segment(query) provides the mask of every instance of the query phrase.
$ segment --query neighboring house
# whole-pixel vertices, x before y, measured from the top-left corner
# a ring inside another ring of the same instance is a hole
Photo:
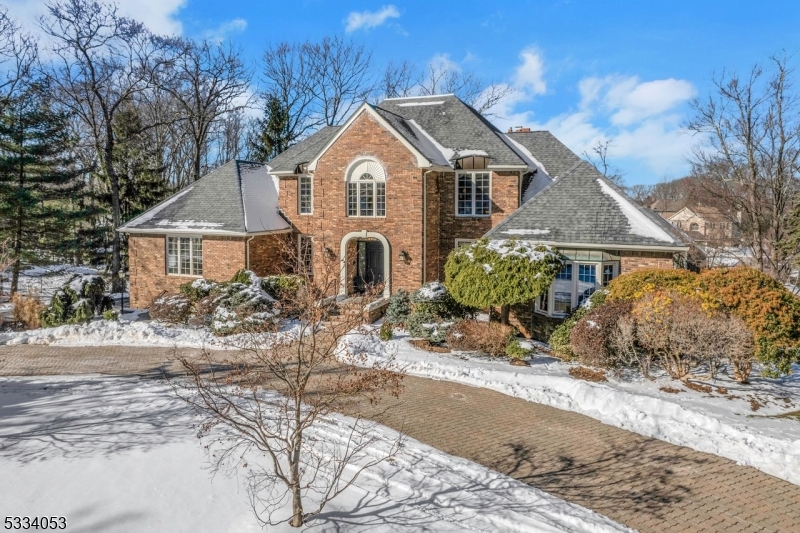
[[[687,233],[694,241],[701,245],[715,247],[730,246],[734,244],[736,235],[734,226],[730,219],[716,208],[707,206],[696,205],[694,206],[687,206],[666,218],[671,224]]]
[[[249,267],[261,275],[271,273],[280,262],[271,256],[289,231],[303,259],[301,267],[319,273],[325,257],[338,257],[341,264],[340,295],[359,293],[369,283],[383,283],[386,297],[400,288],[412,291],[428,281],[443,280],[446,257],[456,247],[488,235],[493,238],[514,236],[557,244],[573,260],[569,306],[578,305],[587,278],[597,286],[622,272],[645,266],[673,268],[673,256],[688,250],[675,229],[656,215],[638,206],[548,132],[501,132],[476,111],[452,95],[388,99],[377,105],[364,104],[340,127],[326,127],[277,156],[265,166],[239,162],[228,163],[120,229],[130,234],[131,304],[140,308],[164,290],[170,290],[199,272],[183,269],[185,246],[203,265],[202,276],[227,279],[239,268]],[[565,289],[552,290],[535,315],[553,319],[566,310]],[[520,322],[526,332],[535,330],[522,314]],[[553,287],[567,284],[563,274]]]

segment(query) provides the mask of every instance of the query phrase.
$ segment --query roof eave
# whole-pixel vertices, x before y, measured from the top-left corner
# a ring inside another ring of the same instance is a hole
[[[121,233],[136,234],[155,234],[159,235],[164,234],[204,235],[241,237],[290,233],[294,231],[290,228],[256,232],[240,232],[221,230],[206,230],[196,229],[198,230],[166,228],[165,229],[155,228],[128,228],[123,226],[115,230]]]
[[[666,245],[668,246],[652,245],[612,244],[561,242],[557,241],[535,240],[535,242],[551,246],[566,248],[589,248],[594,249],[617,250],[651,251],[670,252],[686,252],[690,250],[690,246]],[[506,236],[501,236],[497,233],[493,233],[486,236],[491,240],[509,239],[515,237],[519,238],[519,236],[512,235]],[[534,239],[524,239],[528,241]]]

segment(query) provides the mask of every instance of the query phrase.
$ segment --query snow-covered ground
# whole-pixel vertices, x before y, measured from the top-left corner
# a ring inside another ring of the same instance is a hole
[[[65,516],[69,530],[127,532],[156,531],[183,532],[232,532],[263,531],[252,514],[243,479],[210,475],[205,467],[207,458],[192,426],[197,422],[184,403],[174,398],[170,387],[157,381],[90,376],[82,377],[16,378],[0,379],[0,480],[0,509],[4,516]],[[426,531],[541,532],[584,532],[625,531],[623,527],[601,516],[471,462],[448,455],[408,438],[392,462],[384,462],[368,470],[301,531],[376,532]],[[352,419],[333,415],[312,436],[330,443],[346,441]],[[373,454],[385,453],[396,439],[396,432],[378,425]],[[268,531],[298,531],[285,525]]]
[[[97,319],[83,325],[66,325],[50,328],[0,333],[0,345],[34,344],[39,345],[78,346],[124,345],[131,346],[168,346],[217,349],[240,348],[254,339],[248,335],[233,335],[225,337],[217,337],[206,328],[195,328],[165,324],[157,321],[110,321]],[[296,322],[290,321],[284,323],[279,335],[284,337],[296,335],[300,325]],[[274,337],[273,332],[256,335],[259,339],[264,340]]]
[[[572,378],[568,372],[571,365],[540,354],[532,358],[530,367],[511,366],[507,360],[461,354],[436,354],[411,347],[404,332],[396,330],[395,340],[383,343],[373,336],[352,334],[341,344],[343,349],[367,354],[366,363],[389,356],[395,356],[397,365],[413,375],[458,382],[491,389],[512,396],[587,415],[604,423],[701,451],[722,456],[800,485],[800,420],[773,416],[800,410],[800,367],[790,376],[777,380],[768,380],[753,376],[751,385],[740,385],[723,375],[704,384],[714,386],[710,394],[686,389],[678,382],[663,376],[654,381],[649,381],[630,373],[621,380],[610,375],[607,383],[595,383]],[[680,389],[679,393],[665,392],[660,387]]]
[[[98,274],[97,270],[91,267],[62,264],[60,265],[33,266],[21,271],[18,283],[18,289],[21,294],[37,293],[42,302],[49,303],[55,291],[61,288],[74,274]],[[10,291],[10,272],[0,272],[0,315],[10,314],[14,306],[8,301],[8,295]],[[118,294],[116,300],[120,299]]]

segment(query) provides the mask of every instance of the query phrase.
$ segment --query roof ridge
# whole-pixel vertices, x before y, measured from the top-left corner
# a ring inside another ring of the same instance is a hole
[[[436,98],[452,96],[457,98],[454,93],[446,93],[442,94],[436,94],[415,96],[395,97],[385,98],[381,101],[405,100],[409,99],[432,98]]]

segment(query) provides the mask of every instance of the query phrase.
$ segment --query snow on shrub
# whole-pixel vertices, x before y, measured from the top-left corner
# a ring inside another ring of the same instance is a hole
[[[210,322],[211,333],[220,336],[244,332],[257,332],[266,331],[274,328],[278,312],[274,305],[276,300],[262,288],[262,279],[250,271],[242,270],[235,275],[231,282],[217,284],[211,291],[208,298],[213,298],[208,307],[213,309]]]
[[[463,306],[452,297],[445,286],[438,282],[430,282],[413,292],[409,297],[411,304],[411,312],[406,321],[406,325],[410,334],[414,337],[420,337],[436,344],[444,342],[447,331],[454,320],[474,315],[474,309]]]
[[[446,285],[455,300],[466,306],[484,309],[497,306],[501,307],[501,316],[505,323],[510,305],[532,302],[551,285],[563,262],[562,255],[548,246],[517,239],[490,240],[483,238],[468,246],[460,247],[452,251],[445,266]]]
[[[217,282],[203,278],[199,278],[189,282],[184,283],[179,286],[179,292],[189,298],[192,302],[196,302],[208,296],[213,288],[217,286]]]
[[[40,320],[43,327],[52,327],[64,324],[78,324],[87,322],[97,315],[112,307],[111,299],[105,294],[106,284],[102,277],[95,275],[82,275],[78,274],[69,279],[61,288],[54,293],[50,303],[40,314]]]
[[[186,323],[192,311],[192,302],[190,297],[183,294],[169,294],[158,297],[150,304],[149,311],[150,316],[155,320],[171,324],[181,324]]]
[[[454,324],[448,329],[446,337],[447,344],[451,349],[465,351],[475,351],[485,353],[491,356],[500,356],[505,354],[509,345],[514,339],[515,331],[513,327],[495,322],[487,322],[472,320],[463,320]]]

